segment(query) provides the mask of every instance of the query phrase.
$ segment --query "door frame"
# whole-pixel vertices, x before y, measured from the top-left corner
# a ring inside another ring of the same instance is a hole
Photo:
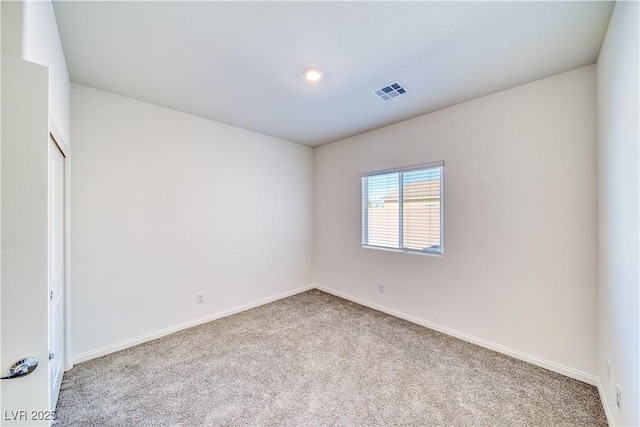
[[[70,147],[65,143],[64,139],[52,119],[50,119],[50,135],[55,144],[58,146],[65,159],[64,175],[65,185],[65,234],[64,238],[65,252],[65,261],[64,274],[65,278],[64,289],[64,329],[65,333],[64,340],[64,360],[63,362],[65,371],[72,369],[73,365],[71,354],[71,285],[70,262],[70,239],[71,241],[70,226],[70,168],[71,158]]]

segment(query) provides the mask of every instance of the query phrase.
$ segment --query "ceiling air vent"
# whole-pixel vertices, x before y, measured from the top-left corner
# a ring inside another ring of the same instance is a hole
[[[395,81],[379,89],[371,92],[376,96],[385,101],[386,101],[404,94],[408,92],[407,88],[399,81]]]

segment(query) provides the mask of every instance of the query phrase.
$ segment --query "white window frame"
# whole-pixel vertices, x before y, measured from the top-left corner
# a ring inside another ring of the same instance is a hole
[[[437,162],[384,170],[363,173],[360,175],[361,181],[361,244],[363,248],[425,255],[443,257],[444,251],[444,161]],[[424,249],[420,250],[407,248],[403,247],[403,187],[402,183],[403,173],[427,169],[435,169],[440,168],[440,195],[439,199],[440,207],[440,249]],[[371,245],[366,241],[367,237],[368,218],[368,199],[367,201],[365,178],[392,173],[399,173],[398,203],[398,216],[398,231],[399,235],[398,240],[398,248],[383,246]]]

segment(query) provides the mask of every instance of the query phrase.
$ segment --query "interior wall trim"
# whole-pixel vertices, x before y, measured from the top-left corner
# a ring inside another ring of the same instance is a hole
[[[498,352],[533,364],[552,371],[598,387],[599,379],[596,375],[591,374],[533,355],[487,340],[408,314],[369,301],[328,287],[316,284],[315,288],[322,291],[356,303],[408,321],[445,334]]]
[[[601,403],[603,407],[609,427],[615,427],[614,420],[611,411],[611,409],[606,398],[606,397],[603,385],[598,376],[597,381],[597,386]]]
[[[313,289],[315,285],[307,285],[268,297],[244,304],[225,310],[169,327],[110,345],[85,352],[72,356],[72,363],[76,364],[96,358],[140,344],[186,329],[218,319],[242,312],[275,301],[300,293]]]
[[[610,409],[607,403],[599,377],[570,367],[487,340],[396,310],[381,305],[322,285],[312,284],[248,303],[176,325],[100,348],[72,356],[72,364],[80,363],[137,345],[195,326],[238,313],[294,295],[313,289],[319,290],[390,315],[472,343],[524,361],[597,387],[609,424],[613,426]]]

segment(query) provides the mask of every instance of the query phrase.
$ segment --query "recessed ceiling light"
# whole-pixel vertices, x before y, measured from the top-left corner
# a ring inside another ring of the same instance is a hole
[[[323,74],[322,70],[316,67],[308,67],[303,70],[303,76],[304,76],[306,80],[313,82],[320,80]]]

